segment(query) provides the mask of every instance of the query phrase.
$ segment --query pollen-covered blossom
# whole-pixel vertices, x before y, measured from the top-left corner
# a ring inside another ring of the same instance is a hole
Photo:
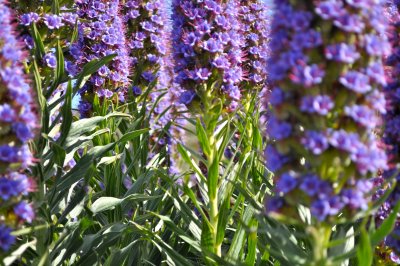
[[[241,26],[238,19],[238,7],[236,1],[218,1],[212,0],[202,1],[180,0],[174,0],[172,3],[172,12],[173,26],[172,39],[173,57],[175,61],[176,82],[185,90],[181,93],[180,101],[185,104],[190,104],[196,97],[203,98],[206,93],[204,88],[214,97],[224,98],[225,107],[229,110],[235,110],[241,97],[241,92],[239,86],[243,79],[244,75],[242,65],[245,55],[240,48],[244,46],[244,40],[242,35],[239,30]]]
[[[383,4],[379,1],[348,1],[336,0],[316,1],[306,4],[300,1],[277,0],[272,24],[270,45],[271,57],[268,63],[270,83],[273,89],[269,100],[273,107],[272,115],[267,129],[271,142],[266,151],[267,165],[275,173],[276,191],[274,198],[266,200],[267,213],[276,212],[286,215],[294,215],[289,209],[294,208],[299,204],[309,207],[314,221],[334,222],[338,214],[342,213],[344,217],[350,217],[357,212],[368,208],[372,183],[369,179],[382,169],[387,169],[387,157],[373,131],[380,122],[379,113],[385,114],[385,98],[378,88],[386,83],[381,58],[390,52],[390,45],[384,34],[387,24],[382,17]]]
[[[125,31],[122,18],[120,15],[120,1],[116,0],[109,1],[101,0],[76,0],[75,2],[79,19],[78,37],[78,41],[70,47],[70,52],[77,65],[81,68],[87,63],[95,59],[100,59],[107,55],[115,54],[117,56],[108,64],[103,66],[95,73],[91,77],[84,87],[80,90],[82,99],[79,108],[82,116],[84,116],[91,112],[91,103],[95,94],[101,99],[109,99],[116,95],[115,100],[121,102],[125,101],[127,90],[130,65],[130,59],[125,38]]]
[[[239,12],[239,16],[242,22],[241,26],[245,39],[245,58],[243,62],[243,70],[245,78],[241,85],[243,93],[251,93],[252,89],[256,86],[260,89],[262,89],[266,86],[267,70],[267,61],[269,54],[268,42],[269,34],[270,17],[267,12],[269,9],[267,5],[261,1],[257,0],[241,0],[239,4],[240,5]]]
[[[23,45],[17,39],[13,24],[14,19],[9,8],[6,5],[6,1],[0,0],[0,110],[0,203],[0,246],[0,252],[7,251],[15,241],[15,237],[10,235],[13,226],[23,221],[31,222],[34,216],[32,207],[28,204],[25,205],[24,210],[19,211],[17,203],[19,202],[22,196],[27,194],[30,187],[30,182],[27,176],[19,172],[32,163],[33,158],[28,147],[28,143],[34,136],[37,125],[37,118],[33,110],[34,108],[33,92],[26,80],[23,67],[23,63],[25,59],[25,54],[22,50]],[[17,216],[15,217],[10,213],[14,213]]]

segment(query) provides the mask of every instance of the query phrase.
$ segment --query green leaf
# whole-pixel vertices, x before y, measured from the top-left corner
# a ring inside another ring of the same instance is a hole
[[[87,235],[83,237],[83,241],[82,245],[78,248],[78,254],[81,256],[79,261],[75,265],[80,265],[84,266],[91,265],[96,265],[101,257],[106,256],[107,253],[110,247],[117,245],[119,239],[125,236],[125,232],[128,227],[128,224],[117,223],[105,226],[96,233],[92,235]]]
[[[207,134],[199,118],[197,118],[196,129],[198,140],[204,153],[208,156],[211,154],[211,149],[208,137],[207,138]]]
[[[373,253],[370,239],[369,235],[365,229],[366,228],[362,228],[361,230],[361,234],[359,244],[357,250],[358,265],[369,266],[371,266],[373,261]]]
[[[248,235],[247,254],[245,264],[249,266],[255,265],[256,256],[257,252],[257,242],[258,244],[257,231],[258,223],[256,219],[252,219],[252,221],[250,223],[250,228],[251,230]]]
[[[45,48],[43,42],[39,33],[37,29],[36,24],[37,23],[33,22],[31,28],[32,33],[32,37],[34,41],[36,50],[35,48],[37,59],[39,60],[43,58],[45,54]]]
[[[175,224],[169,217],[152,212],[153,215],[157,217],[165,223],[169,227],[171,231],[175,232],[179,237],[180,238],[198,251],[202,250],[201,249],[200,246],[198,242],[194,240],[185,233],[185,231],[184,231]]]
[[[230,262],[234,262],[239,260],[240,255],[244,248],[247,233],[244,226],[242,225],[248,225],[252,219],[255,212],[255,208],[250,205],[248,206],[247,206],[243,215],[242,220],[243,221],[238,227],[232,240],[232,243],[229,249],[229,251],[227,255]]]
[[[103,154],[107,152],[113,148],[115,144],[111,143],[104,146],[97,146],[93,148],[77,162],[77,163],[61,180],[57,180],[58,183],[52,189],[54,193],[63,195],[74,183],[86,177],[86,174],[97,158],[100,158]],[[52,202],[53,208],[55,203],[56,202]]]
[[[61,134],[59,139],[58,142],[60,145],[63,145],[69,134],[72,125],[73,119],[72,110],[71,112],[72,106],[72,86],[71,81],[69,81],[65,95],[64,103],[61,110],[63,119],[61,126],[60,132]]]
[[[210,120],[209,118],[209,123],[206,130],[208,131],[206,132],[213,132],[217,124],[219,119],[220,119],[223,107],[223,105],[221,99],[217,98],[217,103],[212,107],[210,111],[211,115]]]
[[[52,161],[56,163],[60,168],[63,168],[66,155],[66,153],[64,149],[61,146],[54,142],[53,141],[50,145],[52,152],[53,150],[52,157]]]
[[[206,250],[209,251],[213,251],[214,244],[214,240],[212,231],[211,226],[207,223],[203,223],[202,226],[201,243],[201,247]]]
[[[60,11],[59,2],[58,0],[53,0],[52,11],[53,14],[59,15]]]
[[[208,186],[208,192],[210,199],[216,199],[217,197],[218,190],[219,176],[219,161],[217,157],[214,157],[208,170],[207,184]]]
[[[47,106],[46,98],[43,96],[42,87],[42,83],[41,78],[36,60],[33,60],[33,72],[35,80],[35,86],[39,104],[40,108],[42,111],[43,112]]]
[[[217,227],[216,244],[218,245],[222,243],[224,239],[226,229],[228,224],[230,205],[230,197],[226,197],[224,201],[221,205],[218,214],[218,223]]]
[[[55,72],[55,77],[53,85],[54,89],[59,85],[64,75],[65,71],[65,63],[63,51],[61,47],[60,40],[57,41],[56,56],[57,60],[57,64]],[[51,92],[52,93],[54,90],[51,91]]]
[[[83,68],[81,72],[77,77],[76,89],[74,94],[82,87],[91,76],[91,75],[99,70],[102,66],[107,64],[113,60],[117,55],[118,54],[112,54],[104,57],[100,59],[95,59],[87,63]]]
[[[400,210],[400,201],[398,201],[388,218],[386,218],[379,228],[371,235],[371,242],[373,246],[375,246],[379,244],[384,238],[392,232],[394,228],[397,221],[397,217]]]
[[[145,133],[149,131],[149,129],[139,129],[141,130],[132,131],[125,134],[118,140],[118,143],[124,143],[132,140]]]
[[[160,197],[158,196],[149,196],[141,194],[132,194],[122,199],[111,197],[102,197],[98,199],[93,203],[91,207],[91,211],[95,214],[97,214],[104,211],[113,209],[117,206],[121,205],[124,201],[133,201],[137,202],[150,200],[155,199]]]
[[[191,157],[190,154],[181,143],[178,143],[177,150],[178,148],[178,152],[182,155],[184,161],[190,165],[197,174],[201,177],[203,181],[206,181],[207,179],[203,174],[200,168],[199,167]]]

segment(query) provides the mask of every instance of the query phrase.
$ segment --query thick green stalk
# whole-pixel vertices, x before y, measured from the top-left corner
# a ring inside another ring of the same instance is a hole
[[[329,243],[332,231],[330,226],[328,225],[317,225],[310,230],[313,238],[313,260],[311,264],[313,266],[326,266],[331,265],[328,256],[328,251]]]
[[[217,142],[214,135],[216,128],[216,116],[220,115],[213,112],[213,97],[210,90],[205,90],[204,97],[204,107],[203,120],[205,128],[206,137],[208,141],[209,145],[209,151],[203,150],[203,152],[206,158],[207,165],[207,182],[209,201],[209,216],[211,227],[211,232],[213,241],[213,251],[217,256],[221,256],[221,247],[222,243],[218,243],[217,234],[218,236],[219,208],[218,200],[219,182],[220,184],[219,165],[220,163],[218,153]]]

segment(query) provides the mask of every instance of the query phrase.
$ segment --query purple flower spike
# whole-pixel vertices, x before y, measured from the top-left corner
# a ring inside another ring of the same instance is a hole
[[[116,56],[108,66],[107,71],[100,69],[97,73],[93,74],[91,79],[86,84],[86,89],[81,94],[82,99],[86,99],[80,102],[86,105],[79,108],[81,111],[88,110],[80,115],[84,117],[89,115],[91,111],[84,102],[91,102],[95,94],[104,97],[109,98],[109,92],[118,94],[118,99],[124,99],[128,91],[130,69],[131,59],[128,54],[123,21],[120,16],[120,1],[116,0],[109,1],[101,0],[89,0],[87,1],[76,1],[77,13],[80,21],[78,31],[78,41],[70,47],[70,52],[75,61],[79,71],[84,65],[92,60],[101,58],[107,55],[115,54]],[[106,89],[103,84],[107,84]]]
[[[17,225],[15,219],[10,219],[11,215],[6,215],[7,213],[15,215],[20,218],[21,222],[27,222],[31,223],[34,216],[33,207],[27,207],[24,218],[20,217],[17,210],[22,197],[27,194],[31,187],[27,177],[19,172],[24,170],[32,164],[33,157],[28,148],[28,144],[34,137],[38,122],[35,112],[34,113],[35,105],[34,95],[26,79],[23,63],[26,61],[25,54],[22,49],[25,45],[17,39],[18,34],[14,28],[14,18],[9,8],[6,4],[6,1],[0,0],[0,79],[1,87],[0,108],[0,198],[1,203],[0,210],[2,214],[2,218],[0,222],[0,248],[2,252],[7,252],[15,242],[15,237],[11,235],[11,231],[18,228],[11,228],[10,225]],[[25,15],[21,16],[21,24],[28,25],[39,20],[38,14],[30,13]]]
[[[239,0],[239,17],[241,20],[243,25],[241,34],[245,36],[245,48],[247,56],[243,62],[243,67],[249,75],[248,76],[249,78],[243,81],[241,86],[246,88],[245,93],[253,93],[248,91],[250,86],[253,87],[263,88],[266,86],[267,70],[267,59],[269,54],[268,39],[269,36],[270,18],[267,12],[270,8],[264,3],[258,0]]]
[[[391,194],[377,212],[375,219],[378,227],[392,212],[394,208],[400,199],[400,190],[398,170],[397,164],[400,162],[400,93],[400,81],[399,77],[400,73],[400,64],[399,49],[400,37],[398,33],[400,28],[400,1],[391,1],[387,3],[387,8],[385,13],[390,23],[389,28],[385,33],[392,47],[391,53],[388,57],[385,70],[380,65],[370,64],[367,70],[367,74],[376,82],[381,84],[386,85],[384,94],[370,94],[368,100],[376,106],[383,115],[383,123],[385,127],[383,137],[383,141],[387,149],[386,153],[390,161],[389,167],[383,172],[382,176],[375,178],[377,188],[381,188],[373,196],[375,200],[379,200],[384,194],[386,189],[393,189]],[[384,240],[379,249],[386,252],[378,254],[385,265],[398,265],[400,262],[400,243],[399,239],[400,233],[400,225],[398,217],[394,229]],[[376,36],[370,35],[365,38],[365,49],[370,54],[384,54],[389,51],[389,47],[379,44],[376,39]],[[386,178],[391,183],[393,176],[397,181],[396,186],[391,188],[385,188],[382,185]],[[368,160],[363,166],[368,169]],[[384,79],[385,73],[387,76],[387,85]]]
[[[241,94],[225,88],[239,86],[245,78],[245,74],[242,68],[242,64],[245,56],[241,48],[245,43],[239,18],[240,1],[230,1],[226,3],[219,1],[202,1],[194,2],[190,0],[172,0],[172,7],[173,15],[172,48],[173,56],[175,63],[176,82],[183,90],[197,93],[202,90],[205,84],[211,84],[215,82],[218,89],[213,89],[213,97],[221,97],[224,93],[226,101],[224,104],[227,110],[231,110],[236,108]],[[256,44],[254,42],[252,51],[251,56],[255,59],[265,56],[260,50],[256,51]],[[191,93],[186,94],[180,99],[186,99],[180,102],[190,103],[194,97],[188,97]],[[253,75],[251,78],[262,83],[263,76]],[[262,69],[262,62],[259,68]]]
[[[379,114],[392,113],[386,108],[390,99],[395,99],[395,93],[388,97],[379,89],[387,83],[382,62],[390,50],[387,39],[384,35],[387,30],[387,24],[382,19],[384,8],[383,1],[339,1],[335,0],[309,1],[305,5],[300,1],[276,0],[270,36],[268,65],[269,73],[269,83],[273,89],[266,101],[273,105],[266,132],[270,140],[270,144],[265,152],[267,167],[274,172],[276,180],[276,195],[282,197],[284,205],[280,209],[280,213],[298,219],[294,214],[299,204],[305,206],[311,210],[314,225],[322,222],[335,223],[339,217],[348,218],[368,208],[372,187],[365,181],[376,175],[378,171],[388,169],[388,158],[374,132],[381,121]],[[390,123],[391,132],[400,132],[400,118]],[[290,188],[287,175],[288,170],[299,185]],[[390,57],[396,67],[399,56]],[[294,191],[289,195],[285,195],[286,188]],[[293,200],[297,192],[304,196]],[[396,138],[397,144],[400,140],[400,134]],[[338,36],[352,36],[346,39]],[[398,34],[394,34],[398,42]],[[392,88],[400,88],[397,84]],[[400,102],[400,92],[397,98]]]

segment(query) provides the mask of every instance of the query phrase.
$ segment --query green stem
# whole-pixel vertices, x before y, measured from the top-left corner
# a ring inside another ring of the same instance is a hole
[[[222,243],[217,239],[218,233],[219,212],[219,208],[218,195],[220,179],[219,170],[219,161],[218,150],[214,134],[216,127],[214,124],[216,114],[212,113],[212,109],[213,97],[210,90],[205,90],[204,97],[204,114],[203,119],[207,137],[209,142],[210,148],[209,154],[204,153],[206,158],[207,164],[207,172],[208,183],[209,207],[210,205],[209,214],[210,218],[211,230],[213,241],[213,251],[217,256],[221,257],[221,249]]]
[[[329,261],[328,252],[329,243],[332,231],[330,226],[328,225],[321,225],[313,228],[312,231],[314,241],[313,246],[313,260],[312,265],[317,266],[325,266],[330,265]]]

